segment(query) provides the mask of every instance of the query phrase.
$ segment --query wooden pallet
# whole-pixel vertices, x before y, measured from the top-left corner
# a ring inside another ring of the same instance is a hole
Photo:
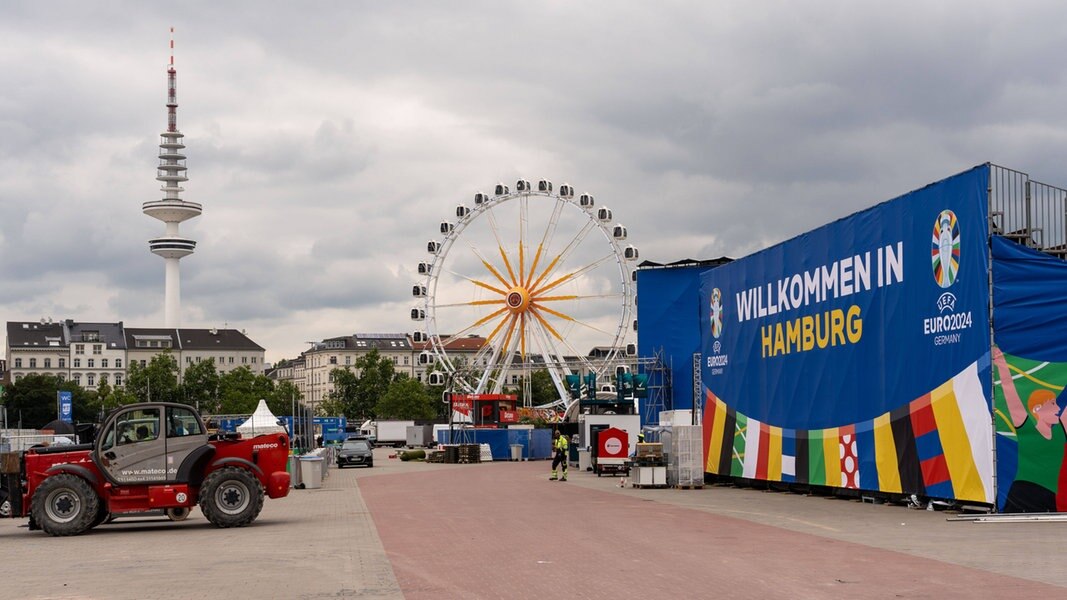
[[[686,490],[697,489],[703,489],[704,484],[693,484],[691,485],[674,485],[674,489]]]

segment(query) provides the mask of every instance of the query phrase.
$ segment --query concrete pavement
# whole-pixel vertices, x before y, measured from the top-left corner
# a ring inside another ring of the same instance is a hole
[[[25,529],[25,520],[0,520],[0,598],[340,598],[547,598],[561,593],[574,598],[719,597],[742,598],[822,598],[834,595],[879,598],[1067,597],[1063,523],[972,524],[945,521],[946,514],[831,499],[715,486],[699,490],[638,490],[618,488],[619,479],[571,471],[570,482],[548,482],[548,462],[441,465],[388,460],[389,449],[377,449],[374,469],[333,469],[321,490],[294,490],[288,498],[267,502],[258,521],[245,529],[216,530],[196,511],[182,524],[159,519],[121,520],[75,538],[54,538]]]

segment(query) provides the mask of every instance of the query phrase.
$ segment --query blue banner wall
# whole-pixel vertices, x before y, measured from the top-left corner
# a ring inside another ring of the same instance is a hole
[[[701,273],[708,269],[703,266],[684,266],[637,270],[637,287],[639,300],[637,308],[639,326],[637,339],[638,355],[646,358],[662,352],[662,361],[671,369],[671,396],[665,400],[665,410],[681,410],[692,409],[694,405],[693,380],[693,354],[701,352],[699,289]],[[646,415],[642,408],[642,417],[658,425],[658,415]],[[661,381],[650,381],[650,385],[664,385]]]
[[[700,316],[708,473],[992,502],[992,460],[990,410],[987,186],[989,166],[981,166],[824,226],[740,260],[701,275]]]

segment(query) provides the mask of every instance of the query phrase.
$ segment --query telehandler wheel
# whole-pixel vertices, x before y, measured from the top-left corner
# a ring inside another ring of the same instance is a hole
[[[80,534],[91,528],[99,509],[99,497],[87,481],[75,475],[65,473],[50,476],[40,484],[34,494],[31,505],[32,517],[47,534],[54,536],[67,536]]]
[[[186,520],[190,513],[190,508],[186,507],[180,507],[176,508],[172,508],[166,509],[165,514],[171,521],[178,522]]]
[[[223,528],[244,526],[254,521],[262,509],[264,501],[264,491],[259,481],[251,472],[239,467],[225,467],[211,473],[206,479],[200,491],[198,500],[203,514],[212,524]]]
[[[97,512],[90,525],[90,528],[94,528],[100,525],[109,520],[110,514],[102,501],[101,503],[100,501]]]

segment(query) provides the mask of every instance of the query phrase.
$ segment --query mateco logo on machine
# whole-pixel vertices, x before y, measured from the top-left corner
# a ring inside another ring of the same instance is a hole
[[[253,446],[253,450],[261,450],[274,448],[278,448],[280,444],[276,443],[269,443],[257,444]]]

